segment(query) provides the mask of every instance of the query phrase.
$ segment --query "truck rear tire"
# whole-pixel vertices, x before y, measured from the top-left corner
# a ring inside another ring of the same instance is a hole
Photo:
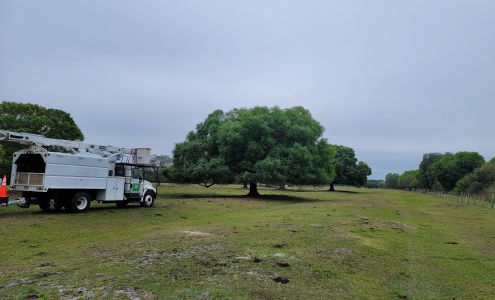
[[[148,193],[147,191],[143,197],[143,201],[140,203],[141,207],[151,208],[154,204],[155,196],[153,192],[148,191]]]
[[[86,212],[90,207],[91,202],[91,198],[89,194],[84,192],[79,192],[81,193],[76,193],[72,198],[67,204],[67,208],[69,212],[75,213],[79,213]]]

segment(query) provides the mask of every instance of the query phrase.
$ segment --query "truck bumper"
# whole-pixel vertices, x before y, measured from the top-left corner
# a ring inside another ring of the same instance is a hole
[[[26,200],[25,198],[16,199],[2,198],[0,200],[0,207],[5,207],[9,205],[13,205],[15,204],[18,206],[22,208],[29,208],[30,205],[29,204]]]

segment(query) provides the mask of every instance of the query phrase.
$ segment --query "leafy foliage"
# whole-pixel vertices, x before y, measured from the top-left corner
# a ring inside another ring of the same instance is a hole
[[[368,188],[383,188],[385,183],[385,181],[383,180],[375,180],[369,179],[371,180],[367,180],[367,182],[365,186]]]
[[[465,193],[474,194],[482,192],[487,188],[492,185],[495,181],[495,162],[490,161],[474,171],[474,172],[465,176],[457,182],[456,186],[455,191]]]
[[[149,168],[146,173],[146,177],[145,175],[146,180],[154,181],[158,179],[161,182],[165,181],[165,177],[163,175],[162,170],[163,170],[171,166],[172,162],[172,158],[170,156],[166,155],[157,155],[155,154],[151,156],[150,165],[154,166],[156,168]]]
[[[70,140],[84,140],[84,135],[74,121],[69,113],[56,109],[50,109],[38,105],[10,102],[2,102],[0,105],[0,129],[11,131],[37,134],[41,134],[47,137]],[[9,174],[11,170],[11,158],[14,152],[25,147],[18,144],[3,144],[4,155],[0,156],[0,174]]]
[[[429,166],[439,159],[444,155],[440,153],[427,153],[423,155],[423,158],[419,166],[418,172],[417,175],[418,186],[428,189],[431,189],[433,184],[432,180],[428,175],[428,170]]]
[[[340,145],[335,145],[331,146],[335,149],[335,158],[332,162],[335,168],[335,172],[336,176],[332,184],[343,184],[357,186],[361,186],[366,185],[367,177],[372,174],[371,168],[364,162],[358,162],[357,158],[356,158],[354,149],[346,146]]]
[[[268,183],[315,184],[332,181],[333,171],[331,161],[333,157],[326,140],[322,138],[323,128],[318,122],[313,119],[309,111],[301,107],[282,109],[278,107],[269,108],[265,107],[256,107],[249,109],[235,109],[227,113],[217,110],[210,114],[205,121],[197,125],[196,130],[189,133],[185,141],[176,145],[173,157],[173,166],[166,171],[169,177],[178,182],[193,182],[208,186],[216,183],[241,182],[246,182],[255,187],[258,182]]]
[[[396,173],[390,173],[386,175],[385,184],[385,188],[394,189],[396,189],[400,187],[399,182],[400,175]]]
[[[410,189],[414,188],[418,187],[418,182],[417,178],[418,170],[409,170],[400,175],[398,182],[400,188],[405,189],[412,190]]]
[[[450,192],[455,186],[458,180],[470,173],[475,169],[481,166],[484,162],[484,158],[479,153],[473,152],[459,152],[453,155],[451,154],[446,154],[437,160],[428,167],[427,172],[429,178],[433,184],[432,187]]]

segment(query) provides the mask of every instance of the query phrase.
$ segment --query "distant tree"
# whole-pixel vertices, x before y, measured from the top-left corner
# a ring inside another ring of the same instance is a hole
[[[148,170],[146,174],[148,179],[153,180],[151,181],[159,180],[157,181],[162,182],[166,179],[165,178],[162,173],[162,170],[167,168],[171,166],[172,164],[172,159],[170,156],[166,155],[159,155],[155,154],[151,156],[150,165],[154,166]]]
[[[331,156],[326,139],[322,138],[323,128],[311,115],[306,109],[299,107],[284,109],[278,108],[256,107],[249,109],[235,109],[226,113],[218,110],[209,115],[205,121],[197,125],[196,130],[188,134],[185,142],[177,144],[174,151],[172,167],[166,171],[169,177],[175,181],[197,183],[208,186],[218,183],[231,182],[248,182],[250,187],[249,196],[259,196],[257,186],[259,182],[274,184],[288,183],[297,185],[308,184],[319,184],[323,182],[328,182],[332,179]]]
[[[382,180],[375,180],[369,179],[371,180],[367,180],[365,187],[370,188],[383,188],[385,182]]]
[[[439,159],[444,155],[440,153],[427,153],[425,154],[424,154],[417,173],[417,179],[418,187],[429,189],[433,188],[432,187],[433,182],[431,182],[431,180],[428,176],[428,170],[429,166]]]
[[[411,190],[412,188],[416,188],[418,185],[417,176],[418,170],[408,170],[410,171],[406,171],[402,174],[399,177],[398,183],[400,188],[405,189]]]
[[[491,163],[495,164],[495,157],[494,157],[490,160],[490,164]]]
[[[84,135],[74,121],[69,113],[56,109],[50,109],[34,104],[29,104],[10,102],[0,102],[0,129],[4,130],[37,134],[41,134],[47,137],[70,140],[84,140]],[[0,174],[10,174],[11,170],[11,161],[13,153],[25,147],[25,146],[17,144],[7,143],[3,145],[4,154],[0,158]]]
[[[330,191],[335,191],[334,184],[344,184],[348,185],[361,186],[365,185],[367,180],[367,176],[372,174],[371,168],[367,164],[363,162],[358,162],[353,149],[349,147],[341,145],[333,145],[335,152],[335,157],[332,164],[335,169],[335,176],[334,180],[330,184]]]
[[[399,181],[400,175],[396,173],[390,173],[386,175],[385,183],[384,187],[390,189],[397,189],[401,186],[399,186]]]
[[[465,176],[456,183],[455,191],[458,192],[473,194],[481,193],[495,182],[495,161],[493,164],[491,161],[476,169],[475,168],[474,172],[469,174]]]
[[[454,155],[444,155],[429,166],[427,172],[430,179],[433,183],[433,185],[437,184],[443,191],[451,191],[456,185],[457,181],[477,168],[481,166],[484,162],[484,158],[477,152],[459,152]]]

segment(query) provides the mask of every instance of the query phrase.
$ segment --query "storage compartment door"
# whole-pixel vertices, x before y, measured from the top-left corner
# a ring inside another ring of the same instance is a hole
[[[114,178],[108,178],[107,181],[106,195],[105,200],[110,201],[119,200],[123,200],[125,179],[121,177],[118,177]]]

